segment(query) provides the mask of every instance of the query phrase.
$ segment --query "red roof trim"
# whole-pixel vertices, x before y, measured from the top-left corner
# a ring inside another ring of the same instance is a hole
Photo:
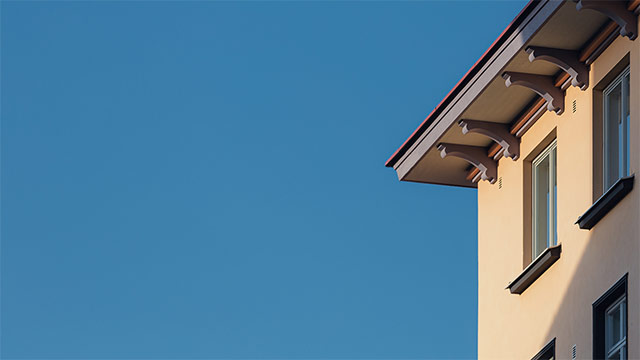
[[[433,121],[444,109],[471,79],[516,29],[521,24],[524,19],[541,0],[530,0],[527,4],[507,27],[478,60],[458,82],[439,104],[437,105],[420,125],[402,145],[385,163],[385,167],[393,167],[397,162],[419,138]]]

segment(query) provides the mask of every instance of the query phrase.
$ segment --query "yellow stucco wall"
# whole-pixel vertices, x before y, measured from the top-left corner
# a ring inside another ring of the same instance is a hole
[[[574,221],[593,203],[593,86],[599,83],[626,54],[630,53],[631,75],[631,172],[640,177],[640,78],[640,41],[618,37],[591,66],[589,88],[584,92],[573,86],[566,91],[565,112],[559,116],[549,111],[533,125],[521,139],[521,158],[516,161],[504,158],[499,161],[498,176],[502,178],[502,187],[482,181],[478,187],[479,238],[478,255],[479,266],[478,339],[478,359],[530,359],[552,339],[556,337],[556,354],[558,359],[570,359],[571,345],[577,345],[577,359],[588,359],[592,358],[592,303],[628,272],[628,329],[629,359],[640,359],[640,184],[635,180],[634,190],[591,230],[580,230]],[[523,270],[523,254],[525,243],[525,197],[530,196],[524,185],[527,164],[525,160],[554,129],[557,137],[558,242],[562,244],[561,258],[521,295],[514,295],[504,288]],[[572,103],[575,99],[577,107],[576,113],[572,113]]]

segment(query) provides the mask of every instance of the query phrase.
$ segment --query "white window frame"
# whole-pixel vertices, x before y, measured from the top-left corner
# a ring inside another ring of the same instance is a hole
[[[605,351],[607,355],[607,359],[611,359],[613,354],[620,351],[620,355],[619,359],[627,359],[627,316],[626,295],[623,295],[605,310]],[[619,341],[614,344],[610,344],[610,340],[609,335],[611,331],[609,319],[610,314],[618,308],[620,309],[620,319],[619,324],[620,328],[619,331],[621,335]]]
[[[625,118],[622,114],[622,109],[631,108],[628,103],[630,98],[629,93],[630,82],[623,81],[628,75],[630,79],[630,66],[623,71],[603,90],[603,174],[603,183],[605,192],[619,179],[629,175],[630,167],[630,154],[629,139],[630,113]],[[609,129],[608,125],[610,121],[614,121],[618,122],[618,174],[608,174],[609,164],[609,152],[612,150],[607,141]],[[609,119],[609,104],[608,97],[613,90],[621,83],[621,102],[622,108],[620,112],[622,118],[618,119]]]
[[[537,180],[537,166],[549,156],[549,170],[548,182],[550,197],[549,202],[551,205],[548,210],[548,219],[551,223],[548,226],[548,231],[546,235],[547,241],[546,249],[557,244],[557,213],[557,202],[556,185],[553,180],[557,178],[557,141],[555,138],[552,143],[546,147],[544,151],[535,158],[532,162],[532,189],[531,193],[532,199],[532,261],[545,249],[537,250],[537,240],[538,236],[537,229],[537,225],[539,221],[547,221],[547,219],[538,219],[538,198],[537,193],[538,187]],[[556,152],[552,152],[555,148]]]

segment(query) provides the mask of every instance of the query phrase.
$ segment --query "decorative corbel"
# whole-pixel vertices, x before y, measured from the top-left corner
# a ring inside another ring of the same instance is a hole
[[[504,149],[503,156],[510,157],[514,160],[517,160],[519,156],[519,141],[515,136],[510,133],[509,127],[505,124],[484,121],[470,120],[463,119],[458,122],[462,129],[463,134],[466,134],[470,132],[478,133],[488,137],[500,145]]]
[[[550,111],[554,111],[559,115],[563,113],[564,109],[564,93],[560,88],[555,87],[553,78],[549,76],[515,72],[505,72],[502,76],[505,80],[506,86],[517,85],[526,87],[537,93],[547,101],[547,109]]]
[[[497,166],[496,162],[488,157],[486,149],[484,147],[464,145],[444,143],[440,143],[437,148],[440,152],[441,157],[452,156],[458,157],[468,162],[479,170],[482,179],[488,181],[492,184],[496,182],[497,176]]]
[[[589,68],[583,63],[579,61],[579,52],[570,50],[543,47],[531,46],[524,49],[529,55],[529,61],[542,60],[547,61],[557,66],[569,74],[571,78],[571,84],[578,87],[582,90],[586,90],[589,82]]]
[[[633,11],[627,10],[626,1],[598,0],[578,0],[576,6],[577,10],[588,9],[597,11],[607,16],[614,21],[620,26],[620,35],[626,36],[633,41],[637,36],[637,18]]]

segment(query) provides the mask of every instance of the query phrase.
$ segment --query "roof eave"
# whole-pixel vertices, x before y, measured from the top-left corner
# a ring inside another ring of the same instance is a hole
[[[402,159],[421,136],[432,123],[461,91],[474,77],[491,58],[518,29],[523,22],[533,11],[538,6],[542,7],[551,0],[530,0],[520,12],[478,60],[457,83],[443,99],[431,112],[413,133],[409,137],[393,154],[385,163],[385,167],[392,167],[396,168],[398,161]],[[552,12],[547,15],[552,15]]]

